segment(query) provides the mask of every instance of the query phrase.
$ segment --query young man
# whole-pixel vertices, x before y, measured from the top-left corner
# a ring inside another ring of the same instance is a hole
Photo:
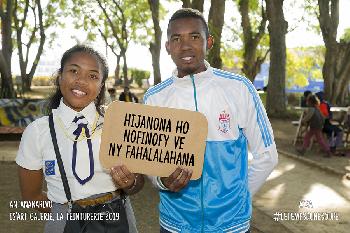
[[[150,105],[192,110],[202,112],[208,119],[208,132],[202,177],[197,180],[189,181],[193,171],[178,168],[168,177],[153,177],[152,181],[160,190],[160,205],[159,203],[161,232],[184,232],[188,233],[203,232],[249,232],[251,213],[251,197],[265,181],[277,163],[277,153],[271,127],[260,99],[253,85],[244,77],[217,69],[212,68],[205,60],[206,51],[212,47],[213,39],[208,32],[208,27],[201,13],[192,9],[181,9],[174,13],[170,20],[168,26],[166,48],[177,68],[169,79],[149,89],[144,96],[144,102]],[[254,158],[248,169],[248,147]]]

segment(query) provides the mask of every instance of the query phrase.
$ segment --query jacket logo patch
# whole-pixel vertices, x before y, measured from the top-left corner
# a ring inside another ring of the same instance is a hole
[[[45,163],[45,175],[49,176],[51,175],[55,175],[55,160],[46,160]]]
[[[223,111],[219,114],[219,125],[218,130],[222,132],[223,133],[227,133],[230,129],[231,128],[230,125],[230,114],[226,113],[227,112]]]

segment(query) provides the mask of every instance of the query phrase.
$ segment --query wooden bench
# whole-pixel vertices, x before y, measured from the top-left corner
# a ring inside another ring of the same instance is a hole
[[[20,127],[4,126],[0,126],[0,134],[22,134],[25,128],[24,127]]]
[[[25,127],[6,126],[0,126],[0,141],[19,141],[21,138],[23,131],[24,131]]]

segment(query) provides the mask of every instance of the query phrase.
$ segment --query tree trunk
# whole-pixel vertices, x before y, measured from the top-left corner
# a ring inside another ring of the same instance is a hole
[[[283,11],[283,0],[266,0],[267,10],[267,15],[269,22],[268,30],[270,37],[270,58],[269,77],[269,81],[267,91],[267,107],[266,105],[267,113],[271,116],[281,116],[285,114],[286,106],[285,82],[286,70],[286,49],[285,36],[287,32],[288,23],[285,21]]]
[[[324,81],[324,87],[325,99],[329,101],[330,101],[331,94],[333,93],[333,86],[335,78],[335,71],[334,69],[335,67],[336,45],[328,45],[328,49],[326,45],[326,47],[324,64],[322,68],[322,73]]]
[[[119,56],[123,58],[123,67],[124,85],[129,86],[128,76],[127,75],[128,71],[126,57],[126,53],[128,48],[128,44],[130,39],[128,33],[127,27],[128,19],[124,14],[124,11],[121,4],[120,5],[117,1],[113,1],[113,6],[118,13],[117,20],[112,20],[109,13],[107,12],[106,5],[100,0],[96,0],[106,19],[106,22],[110,29],[112,34],[116,41],[120,50]],[[106,44],[108,44],[107,38],[105,34],[100,30],[99,31],[104,39]],[[116,73],[116,79],[119,75],[119,61],[118,61],[115,73]],[[118,60],[118,56],[112,48],[113,53],[116,55]],[[109,45],[110,49],[113,47]]]
[[[15,92],[13,86],[11,71],[9,69],[8,63],[5,58],[3,53],[1,49],[0,51],[0,67],[1,75],[0,73],[1,81],[0,98],[14,98],[16,97]]]
[[[43,23],[43,14],[40,0],[35,1],[34,5],[30,6],[29,0],[25,1],[24,11],[23,13],[24,17],[21,19],[18,18],[18,12],[19,2],[15,1],[14,11],[13,15],[16,32],[16,40],[18,49],[20,69],[21,70],[22,88],[23,92],[30,91],[31,87],[32,80],[35,72],[42,53],[46,38],[45,31]],[[34,42],[38,36],[36,32],[39,30],[40,34],[39,47],[36,51],[36,55],[28,73],[27,72],[28,65],[29,59],[29,55],[31,46]],[[27,26],[27,30],[30,34],[27,44],[23,42],[23,30],[25,29],[25,25],[28,24],[28,12],[29,8],[33,11],[34,19],[34,24],[31,30]],[[23,50],[23,45],[27,46],[25,54]],[[35,13],[37,8],[38,14]]]
[[[160,64],[160,60],[161,40],[162,32],[159,23],[159,0],[148,0],[149,5],[152,13],[152,17],[154,29],[154,42],[152,42],[151,41],[149,50],[150,50],[152,57],[152,63],[154,78],[154,85],[155,85],[161,82]]]
[[[189,8],[196,9],[201,12],[203,13],[204,0],[192,0],[192,4],[191,1],[191,0],[182,0],[182,8]]]
[[[6,10],[3,9],[4,4],[1,0],[0,8],[1,24],[1,34],[2,48],[0,51],[0,60],[1,66],[0,64],[1,81],[0,98],[15,98],[16,96],[12,80],[11,63],[11,59],[13,50],[12,37],[12,12],[13,4],[12,0],[6,0]]]
[[[252,28],[249,15],[249,0],[239,0],[239,9],[241,16],[241,24],[243,31],[243,46],[244,44],[243,53],[243,58],[244,58],[242,71],[253,83],[255,77],[260,70],[260,66],[265,60],[266,56],[262,57],[257,57],[257,47],[262,37],[264,36],[265,32],[266,23],[267,19],[265,10],[263,6],[261,8],[261,13],[262,19],[256,33],[252,31]]]
[[[218,68],[222,68],[222,60],[220,56],[221,40],[221,35],[224,22],[225,4],[225,0],[212,0],[210,9],[209,14],[208,25],[209,23],[209,29],[211,33],[214,38],[214,44],[211,50],[209,51],[208,60],[212,67]]]
[[[341,42],[337,44],[337,51],[338,51],[335,57],[336,59],[336,73],[333,92],[331,99],[330,99],[332,103],[335,103],[339,105],[344,105],[346,104],[345,99],[346,94],[349,89],[350,77],[350,43],[348,43],[341,41]]]
[[[192,7],[193,9],[197,9],[199,11],[203,13],[204,4],[204,0],[192,0]]]
[[[124,86],[127,87],[129,86],[128,74],[127,70],[128,71],[126,59],[126,52],[127,51],[121,53],[121,54],[123,58],[123,70]]]
[[[118,81],[120,78],[120,63],[121,55],[117,55],[117,64],[114,72],[115,76],[115,84],[119,83],[120,84]]]
[[[322,34],[326,49],[325,56],[325,61],[322,70],[324,85],[325,99],[329,101],[333,104],[341,105],[345,104],[345,96],[349,87],[350,57],[350,42],[340,41],[342,42],[337,42],[337,32],[339,21],[339,0],[318,0],[319,10],[319,17],[318,17]]]
[[[191,0],[182,0],[182,4],[183,2],[182,7],[183,8],[191,8]]]
[[[44,46],[46,39],[45,31],[43,23],[43,15],[41,3],[41,0],[36,0],[38,9],[38,13],[39,27],[40,34],[39,47],[36,53],[36,55],[31,68],[28,74],[28,84],[29,82],[28,90],[30,90],[31,85],[33,77],[39,62],[41,56],[43,51]],[[28,47],[28,51],[29,53],[29,49]]]

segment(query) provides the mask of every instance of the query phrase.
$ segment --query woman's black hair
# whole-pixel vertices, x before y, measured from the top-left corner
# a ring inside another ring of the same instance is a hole
[[[60,63],[60,67],[55,77],[55,81],[56,89],[54,94],[50,97],[48,105],[48,113],[52,113],[52,109],[56,109],[59,106],[61,98],[63,97],[59,86],[59,77],[62,73],[65,64],[70,57],[75,53],[81,52],[90,54],[95,56],[101,66],[102,72],[103,77],[102,78],[101,88],[100,92],[95,101],[95,105],[98,112],[102,117],[103,113],[103,110],[100,106],[104,104],[105,94],[105,82],[108,77],[108,66],[105,58],[101,54],[91,47],[87,45],[75,45],[75,46],[67,50],[63,55]]]

